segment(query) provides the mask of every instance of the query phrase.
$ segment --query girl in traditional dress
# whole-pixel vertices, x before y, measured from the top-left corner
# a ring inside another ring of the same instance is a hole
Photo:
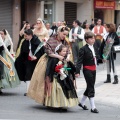
[[[0,34],[0,48],[2,48],[0,51],[0,67],[3,69],[0,69],[1,76],[0,77],[1,78],[0,81],[0,92],[2,88],[3,89],[17,87],[20,83],[16,70],[14,66],[14,61],[15,61],[13,57],[9,51],[8,50],[4,42],[3,41],[2,37],[1,36]]]
[[[72,63],[71,61],[67,62],[66,59],[60,60],[57,58],[55,58],[51,57],[49,61],[48,61],[46,73],[45,90],[45,106],[56,108],[67,107],[72,107],[78,105],[78,99],[75,88],[76,86],[74,71],[75,73],[75,67]],[[56,52],[56,54],[63,56],[65,59],[67,52],[67,47],[61,44],[62,45],[57,46],[55,50]]]
[[[51,59],[48,59],[52,57],[54,58],[58,58],[59,60],[63,60],[64,58],[63,56],[56,54],[55,53],[55,49],[58,45],[62,44],[66,44],[66,40],[65,42],[64,40],[68,34],[69,29],[68,28],[64,26],[60,26],[58,29],[58,34],[55,35],[51,37],[50,38],[46,43],[45,48],[46,46],[46,53],[48,54],[44,54],[40,59],[37,64],[32,77],[28,91],[28,94],[27,95],[39,103],[44,104],[45,94],[45,77],[47,62]],[[69,55],[67,55],[67,60],[69,59]]]

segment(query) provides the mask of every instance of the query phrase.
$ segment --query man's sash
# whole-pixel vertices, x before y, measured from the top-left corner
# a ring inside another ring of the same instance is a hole
[[[38,46],[34,53],[35,56],[39,50],[43,47],[44,43],[45,42],[41,42]]]

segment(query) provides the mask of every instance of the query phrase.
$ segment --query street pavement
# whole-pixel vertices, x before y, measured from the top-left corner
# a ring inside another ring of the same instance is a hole
[[[97,70],[96,83],[95,87],[96,93],[95,100],[96,106],[99,111],[99,114],[91,113],[90,110],[90,106],[88,98],[86,101],[86,105],[88,106],[89,110],[85,111],[81,109],[81,108],[77,106],[72,108],[68,108],[68,110],[67,112],[63,112],[56,110],[52,110],[45,107],[37,103],[33,100],[27,97],[23,96],[24,93],[26,88],[26,85],[23,81],[19,87],[13,89],[9,89],[3,90],[4,94],[0,96],[0,120],[6,120],[4,119],[13,120],[60,120],[107,120],[120,120],[120,83],[115,85],[111,83],[103,83],[106,79],[106,69],[105,65],[102,64],[98,66]],[[86,87],[86,85],[82,72],[81,73],[80,78],[77,78],[77,92],[80,100],[84,91]],[[120,54],[117,54],[116,67],[119,78],[120,80]],[[113,73],[112,76],[112,83],[113,81]]]

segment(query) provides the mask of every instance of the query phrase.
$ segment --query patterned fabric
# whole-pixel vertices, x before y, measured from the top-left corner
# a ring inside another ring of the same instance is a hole
[[[0,88],[4,89],[9,88],[13,88],[18,86],[19,84],[20,86],[20,81],[17,74],[16,70],[14,66],[14,62],[3,50],[3,56],[5,60],[11,64],[13,72],[14,72],[14,76],[10,76],[10,71],[4,64],[3,69],[3,76],[0,82]]]
[[[27,95],[31,98],[35,100],[37,102],[41,104],[45,103],[44,102],[45,94],[45,77],[46,69],[48,61],[48,57],[45,53],[39,60],[37,64],[33,74],[32,77],[28,91]],[[55,51],[56,46],[57,46],[62,42],[58,42],[56,35],[52,36],[47,42],[46,47],[45,45],[46,49],[46,52],[48,55],[56,52]]]
[[[17,58],[19,56],[21,49],[22,44],[25,39],[23,38],[21,41],[19,46],[16,52],[15,58],[16,57]]]
[[[55,53],[55,50],[56,46],[57,46],[62,43],[58,41],[56,37],[57,36],[54,36],[50,38],[47,42],[46,47],[45,45],[46,49],[45,51],[48,55],[51,54]]]
[[[45,74],[47,62],[48,58],[46,54],[44,54],[40,59],[37,64],[36,66],[30,82],[30,84],[27,95],[31,98],[35,100],[37,102],[41,104],[45,103],[44,102],[44,96],[45,90],[44,92],[45,86]]]
[[[70,107],[77,106],[79,102],[78,98],[70,98],[72,97],[67,98],[64,93],[61,86],[60,85],[57,81],[58,80],[54,78],[53,82],[52,83],[52,89],[51,96],[50,96],[47,94],[45,98],[45,106],[53,107],[57,107],[55,108],[60,107]],[[70,90],[69,93],[70,95],[71,93],[74,97],[74,93],[72,91],[72,94]]]
[[[106,59],[104,60],[108,59],[109,54],[111,51],[112,46],[114,42],[114,38],[110,37],[108,37],[105,43],[105,48],[104,46],[102,57],[103,55],[103,59]]]

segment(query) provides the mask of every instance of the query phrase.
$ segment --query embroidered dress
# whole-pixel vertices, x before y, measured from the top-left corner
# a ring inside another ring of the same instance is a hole
[[[10,68],[9,70],[7,66],[3,65],[3,72],[2,79],[0,81],[0,88],[4,89],[8,88],[12,88],[17,87],[20,83],[20,81],[17,74],[16,70],[14,66],[14,62],[5,52],[4,50],[3,53],[3,58],[10,64],[11,68],[11,71]],[[11,72],[13,73],[10,73]]]
[[[44,99],[45,95],[44,97],[45,89],[44,91],[45,87],[45,76],[46,68],[48,60],[48,55],[46,54],[44,54],[39,60],[36,66],[32,76],[30,84],[27,95],[31,98],[35,100],[37,102],[41,104],[45,103],[44,102]],[[56,46],[60,44],[61,43],[58,43],[55,36],[51,37],[48,41],[48,43],[51,45],[46,46],[46,52],[49,54],[54,52],[52,51],[55,51]]]
[[[76,69],[72,67],[75,66],[70,62],[66,63],[62,62],[62,64],[58,65],[60,64],[58,63],[62,61],[59,61],[59,60],[55,58],[51,58],[51,62],[49,63],[47,64],[49,64],[49,68],[47,69],[46,74],[46,75],[51,78],[49,78],[47,82],[46,80],[45,94],[46,92],[45,97],[45,106],[53,107],[57,108],[62,107],[72,107],[78,105],[79,101],[77,95],[73,82],[73,78],[75,81],[74,73],[74,69]],[[51,83],[51,87],[49,87],[50,85]],[[61,74],[58,73],[61,72]]]
[[[45,92],[45,76],[48,60],[48,55],[54,53],[56,47],[60,44],[62,43],[60,41],[59,43],[56,37],[56,35],[52,36],[47,42],[48,44],[46,46],[46,53],[48,54],[44,54],[39,60],[36,66],[33,74],[31,80],[27,95],[31,98],[35,100],[37,102],[41,104],[44,104]]]
[[[0,61],[0,62],[2,66],[2,71],[3,69],[2,74],[0,81],[0,89],[12,88],[17,87],[20,83],[20,81],[17,74],[16,70],[14,66],[14,59],[3,42],[2,38],[1,37],[0,35],[0,46],[3,46],[4,49],[2,50],[0,54],[1,54],[1,59],[2,57],[5,62]],[[7,64],[5,63],[9,64],[9,67],[5,65]]]

